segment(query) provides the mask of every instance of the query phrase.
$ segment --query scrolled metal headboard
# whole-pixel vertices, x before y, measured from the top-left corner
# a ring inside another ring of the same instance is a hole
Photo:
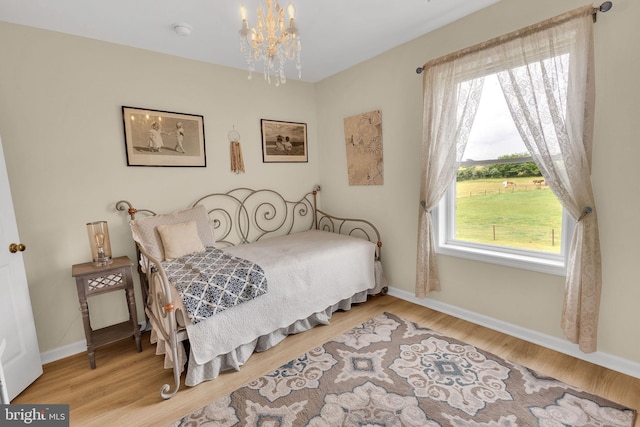
[[[299,200],[287,200],[279,193],[273,190],[265,189],[256,190],[248,188],[237,188],[224,193],[212,193],[204,196],[195,201],[191,206],[204,205],[207,211],[213,227],[217,245],[224,246],[230,246],[257,241],[262,239],[316,228],[316,195],[320,187],[316,187],[313,191],[306,194]]]
[[[377,244],[376,259],[380,259],[382,245],[379,232],[373,224],[363,219],[345,218],[337,217],[317,209],[317,194],[321,189],[317,184],[312,191],[305,194],[298,200],[287,200],[277,191],[265,189],[236,188],[223,193],[211,193],[197,199],[190,207],[202,205],[206,208],[214,231],[216,246],[223,247],[233,246],[305,230],[316,229],[362,238]],[[129,201],[121,200],[115,205],[118,211],[127,212],[132,220],[136,219],[136,214],[157,215],[154,211],[147,209],[136,209]]]

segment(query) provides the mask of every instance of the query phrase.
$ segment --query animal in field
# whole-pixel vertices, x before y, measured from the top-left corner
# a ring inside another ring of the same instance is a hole
[[[516,183],[512,181],[503,181],[502,185],[503,185],[504,188],[511,187],[515,187],[516,185]]]
[[[533,183],[538,186],[543,185],[544,185],[544,179],[536,179],[532,181],[534,182]]]

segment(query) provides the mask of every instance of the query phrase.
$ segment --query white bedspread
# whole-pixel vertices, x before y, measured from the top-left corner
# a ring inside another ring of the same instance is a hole
[[[229,309],[194,325],[188,323],[187,328],[193,358],[199,364],[205,364],[220,355],[228,353],[237,348],[277,329],[287,327],[355,294],[375,287],[374,261],[375,245],[365,240],[317,230],[310,230],[285,236],[223,249],[228,253],[257,263],[265,270],[270,290],[260,297]]]

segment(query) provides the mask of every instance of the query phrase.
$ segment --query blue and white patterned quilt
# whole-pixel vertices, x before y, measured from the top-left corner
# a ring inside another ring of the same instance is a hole
[[[267,292],[267,279],[262,267],[248,260],[230,255],[221,250],[208,246],[206,252],[189,255],[170,261],[163,262],[162,266],[171,284],[175,287],[182,298],[184,306],[191,321],[195,324],[231,307],[253,299]]]

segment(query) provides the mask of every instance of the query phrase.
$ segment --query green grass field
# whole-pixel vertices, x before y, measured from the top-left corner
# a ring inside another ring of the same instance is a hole
[[[531,249],[556,253],[560,252],[561,245],[562,207],[549,188],[533,184],[533,177],[525,178],[509,178],[517,185],[503,188],[503,179],[490,179],[461,181],[457,183],[456,212],[456,239],[502,246]]]

